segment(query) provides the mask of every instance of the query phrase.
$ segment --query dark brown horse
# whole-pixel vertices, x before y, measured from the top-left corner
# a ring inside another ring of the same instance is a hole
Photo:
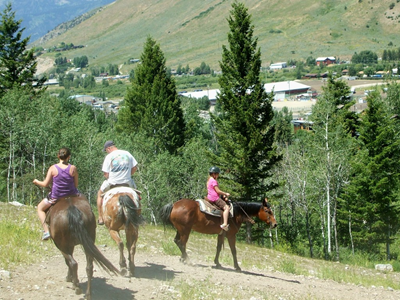
[[[46,221],[49,224],[50,234],[55,244],[62,254],[68,267],[68,271],[66,279],[68,283],[72,281],[76,294],[80,294],[83,292],[79,286],[79,282],[77,273],[78,265],[73,257],[74,247],[80,244],[82,245],[85,253],[87,262],[86,271],[88,279],[86,293],[87,299],[91,300],[91,281],[93,274],[93,259],[105,270],[117,274],[120,272],[102,254],[95,245],[96,229],[96,220],[88,200],[83,195],[74,197],[68,197],[61,199],[53,206],[48,210]]]
[[[135,265],[134,262],[134,258],[136,250],[136,244],[138,237],[138,230],[139,226],[143,221],[141,214],[141,210],[140,201],[137,193],[132,189],[128,187],[119,187],[110,190],[104,195],[102,208],[103,210],[103,217],[105,226],[107,227],[112,238],[118,245],[120,256],[119,264],[121,269],[121,273],[125,275],[127,271],[127,266],[124,254],[124,244],[119,233],[120,230],[125,230],[126,246],[128,251],[129,271],[129,276],[134,276]]]
[[[174,241],[177,245],[182,253],[181,260],[186,261],[188,257],[186,251],[186,246],[191,230],[206,234],[218,234],[217,250],[214,262],[217,267],[221,267],[219,261],[219,257],[225,236],[227,237],[233,258],[235,270],[241,271],[237,261],[236,250],[236,235],[240,228],[241,224],[245,221],[250,221],[249,217],[257,217],[273,228],[278,226],[270,206],[266,199],[260,203],[248,202],[239,202],[233,203],[233,217],[229,219],[229,231],[226,232],[220,229],[221,218],[203,213],[200,210],[198,202],[190,199],[182,199],[172,204],[167,204],[161,209],[160,214],[162,221],[166,224],[172,224],[177,231]]]

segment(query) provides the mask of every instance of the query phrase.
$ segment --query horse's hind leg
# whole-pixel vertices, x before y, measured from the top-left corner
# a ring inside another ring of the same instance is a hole
[[[188,235],[182,234],[178,231],[177,231],[174,241],[180,250],[181,252],[181,259],[179,259],[183,262],[185,262],[188,260],[188,256],[186,252],[186,244],[188,240]]]
[[[221,266],[221,264],[219,262],[219,256],[221,251],[225,236],[225,234],[222,234],[218,235],[217,245],[216,254],[214,261],[214,264],[215,262],[217,268],[220,268]]]
[[[67,282],[72,282],[76,294],[78,295],[82,293],[82,291],[79,285],[79,282],[77,274],[78,269],[78,265],[74,258],[73,258],[72,254],[67,254],[63,252],[62,253],[65,259],[66,265],[67,263],[68,268],[67,279],[66,277]]]
[[[86,264],[87,281],[87,286],[86,293],[85,295],[87,300],[91,300],[91,294],[92,286],[91,286],[93,274],[93,259],[90,255],[86,254],[87,266]]]
[[[134,258],[136,251],[136,245],[138,237],[138,228],[136,228],[131,225],[130,225],[129,229],[126,229],[127,248],[129,252],[129,272],[130,276],[134,276],[135,267]]]
[[[121,274],[124,275],[126,274],[127,270],[126,260],[123,251],[124,253],[124,244],[120,236],[118,231],[112,230],[110,229],[109,231],[112,238],[116,243],[118,247],[120,255],[119,265],[120,265],[121,270]]]

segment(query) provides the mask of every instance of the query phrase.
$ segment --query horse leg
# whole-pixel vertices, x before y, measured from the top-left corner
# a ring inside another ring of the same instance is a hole
[[[181,256],[180,260],[183,262],[185,262],[188,260],[188,256],[186,252],[186,244],[188,239],[188,235],[185,235],[181,234],[177,229],[176,237],[175,235],[174,241],[180,250],[181,252]]]
[[[127,248],[129,252],[129,274],[132,278],[134,275],[135,267],[134,258],[136,251],[136,245],[138,237],[138,229],[134,227],[131,225],[128,231],[126,228],[126,230]]]
[[[76,294],[78,295],[82,293],[82,291],[79,285],[79,282],[77,274],[78,269],[78,265],[74,258],[73,258],[72,254],[67,254],[63,252],[62,253],[63,255],[66,263],[68,267],[67,282],[72,282]]]
[[[87,286],[86,293],[85,295],[87,300],[91,300],[91,294],[92,286],[91,286],[93,274],[93,257],[85,253],[86,255],[86,259],[87,263],[86,268],[87,278]]]
[[[124,275],[126,274],[127,270],[126,259],[125,259],[123,251],[124,251],[124,245],[122,239],[121,239],[118,231],[109,229],[109,231],[112,238],[116,243],[119,249],[120,254],[120,258],[119,263],[121,270],[121,274]]]
[[[240,269],[237,259],[236,244],[236,235],[230,235],[232,236],[228,236],[228,241],[231,251],[233,258],[234,263],[234,267],[237,271],[241,271],[241,267]]]
[[[217,268],[220,268],[221,266],[221,264],[219,262],[219,257],[222,247],[224,240],[225,234],[222,234],[218,235],[217,245],[216,254],[214,261],[214,264],[215,262]]]

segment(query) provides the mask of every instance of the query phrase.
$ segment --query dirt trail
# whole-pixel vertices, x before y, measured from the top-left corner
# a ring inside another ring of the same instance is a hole
[[[400,291],[378,287],[367,288],[349,284],[341,284],[333,281],[318,279],[312,276],[299,276],[268,270],[268,256],[265,260],[266,270],[260,270],[256,268],[244,269],[241,273],[235,272],[233,268],[227,265],[222,269],[215,269],[204,257],[196,256],[195,250],[189,253],[192,258],[191,264],[187,265],[181,263],[178,256],[170,256],[163,254],[161,248],[151,247],[145,251],[139,251],[145,247],[139,243],[139,248],[136,258],[136,278],[110,276],[96,265],[93,282],[93,299],[135,299],[139,300],[158,299],[249,299],[253,300],[270,299],[288,300],[293,299],[332,299],[355,300],[376,299],[383,300],[400,299]],[[0,299],[4,300],[53,299],[83,299],[83,295],[75,295],[71,283],[64,282],[67,269],[61,254],[58,255],[44,258],[42,263],[20,267],[11,273],[9,278],[4,274],[0,275]],[[85,260],[81,248],[77,246],[75,256],[79,266],[79,277],[84,290],[86,287]],[[117,266],[118,262],[118,254],[114,248],[99,247],[104,254],[108,258]],[[43,252],[46,256],[46,248],[55,246],[50,242],[43,244]],[[202,288],[207,289],[203,295]]]

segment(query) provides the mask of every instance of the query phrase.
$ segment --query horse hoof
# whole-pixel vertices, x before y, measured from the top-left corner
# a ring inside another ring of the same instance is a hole
[[[82,289],[79,287],[78,286],[75,290],[75,294],[78,295],[82,294]]]
[[[241,272],[242,271],[240,267],[238,267],[234,269],[238,272]]]
[[[216,268],[218,269],[222,268],[221,264],[216,264]]]
[[[127,272],[127,269],[126,268],[122,268],[121,270],[121,274],[122,276],[126,276]]]

